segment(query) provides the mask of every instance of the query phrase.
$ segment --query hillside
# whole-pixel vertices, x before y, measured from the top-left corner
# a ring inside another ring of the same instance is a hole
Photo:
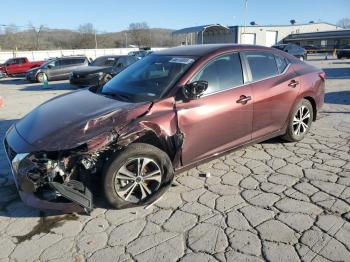
[[[90,31],[76,31],[60,29],[44,29],[39,33],[33,30],[18,32],[13,32],[9,31],[0,33],[0,50],[4,51],[11,50],[38,50],[72,49],[89,48],[95,48],[95,35]],[[147,46],[159,47],[179,45],[183,40],[178,37],[172,37],[171,34],[173,30],[160,28],[151,28],[149,29],[145,29],[127,30],[119,32],[105,33],[100,33],[96,34],[97,44],[98,48],[106,48],[125,47],[126,45]]]

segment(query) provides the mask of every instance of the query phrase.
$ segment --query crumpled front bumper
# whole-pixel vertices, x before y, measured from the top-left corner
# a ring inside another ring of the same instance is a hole
[[[5,151],[10,165],[15,182],[17,188],[21,199],[27,205],[38,209],[49,210],[56,210],[61,211],[66,213],[77,212],[83,212],[85,209],[78,204],[74,202],[52,202],[42,199],[35,195],[35,190],[33,186],[33,182],[26,176],[21,175],[17,173],[14,167],[17,156],[26,152],[32,152],[29,150],[33,150],[32,146],[30,145],[19,135],[14,126],[12,126],[8,131],[5,137],[4,142]]]

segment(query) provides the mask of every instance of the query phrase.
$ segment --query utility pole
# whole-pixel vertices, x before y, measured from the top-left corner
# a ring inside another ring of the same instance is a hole
[[[94,31],[95,45],[95,49],[99,48],[98,47],[97,38],[96,28]]]
[[[125,48],[127,48],[128,42],[127,36],[127,32],[125,32]]]
[[[244,5],[243,20],[244,20],[243,23],[243,34],[242,33],[241,31],[240,34],[240,42],[242,45],[242,39],[243,41],[242,35],[244,34],[246,33],[246,26],[247,16],[248,0],[242,0],[244,1]]]
[[[39,28],[37,33],[36,34],[36,50],[39,50],[39,40],[40,34],[44,27],[42,24]],[[35,27],[34,30],[35,32]]]
[[[244,33],[246,33],[246,29],[247,17],[248,0],[244,0]]]

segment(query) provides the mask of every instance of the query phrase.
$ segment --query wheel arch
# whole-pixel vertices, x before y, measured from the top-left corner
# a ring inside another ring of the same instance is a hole
[[[313,110],[313,121],[315,121],[317,116],[317,113],[316,102],[314,98],[310,96],[306,96],[302,98],[307,100],[311,103]]]

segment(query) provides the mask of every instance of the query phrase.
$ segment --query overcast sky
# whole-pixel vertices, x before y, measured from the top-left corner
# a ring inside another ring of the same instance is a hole
[[[147,22],[150,27],[156,27],[176,29],[198,25],[217,23],[225,25],[238,25],[243,24],[243,12],[244,0],[125,0],[53,0],[47,1],[29,0],[2,1],[0,8],[0,24],[7,24],[26,25],[30,22],[36,26],[44,25],[51,28],[58,28],[77,29],[80,24],[91,22],[99,31],[118,31],[126,29],[133,22]],[[254,21],[259,24],[288,24],[290,19],[294,19],[299,23],[306,23],[310,21],[323,21],[335,23],[341,18],[350,17],[350,0],[252,0],[248,0],[247,22]]]

